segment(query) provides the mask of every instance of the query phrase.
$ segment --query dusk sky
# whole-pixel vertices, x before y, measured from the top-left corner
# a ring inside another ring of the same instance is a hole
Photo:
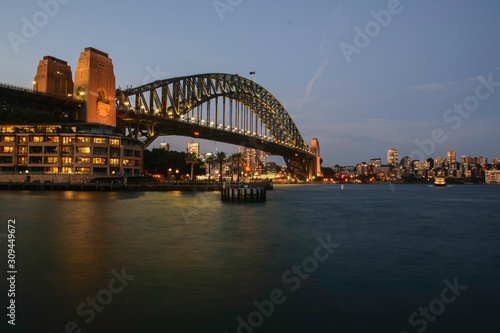
[[[256,71],[256,81],[274,95],[286,108],[308,144],[312,138],[318,138],[325,167],[335,164],[352,165],[380,156],[385,164],[387,149],[398,148],[400,158],[409,154],[412,158],[445,156],[450,147],[460,155],[500,158],[500,19],[500,2],[492,0],[403,0],[341,1],[251,0],[121,1],[29,0],[23,1],[3,0],[0,16],[1,40],[0,83],[31,87],[39,60],[46,54],[68,61],[74,73],[80,53],[90,46],[108,53],[113,60],[117,87],[135,86],[165,78],[204,73],[235,73],[250,78],[249,71]],[[201,145],[201,153],[219,148],[232,154],[238,147],[203,141]],[[191,139],[166,137],[155,142],[170,142],[174,150],[184,150]],[[26,27],[35,24],[36,30]]]

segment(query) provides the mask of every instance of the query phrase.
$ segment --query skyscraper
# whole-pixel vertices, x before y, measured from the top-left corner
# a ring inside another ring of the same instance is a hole
[[[250,167],[251,172],[264,173],[267,163],[267,155],[265,152],[251,148],[241,147],[237,149],[239,154],[240,152],[244,157],[246,162],[246,166]]]
[[[453,149],[449,149],[451,150],[447,153],[447,159],[448,163],[455,163],[456,161],[456,151],[455,153]]]
[[[398,165],[398,150],[396,150],[393,148],[391,148],[387,153],[387,163],[390,164],[394,165],[394,166]]]
[[[197,154],[195,155],[198,156],[199,156],[200,150],[200,144],[195,142],[189,142],[188,145],[187,152],[188,154],[193,153]]]

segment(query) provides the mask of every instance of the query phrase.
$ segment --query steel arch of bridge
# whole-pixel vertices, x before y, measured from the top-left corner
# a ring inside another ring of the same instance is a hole
[[[264,88],[252,81],[237,75],[225,74],[201,74],[156,81],[139,87],[122,90],[117,89],[117,124],[127,127],[129,135],[138,138],[145,137],[144,148],[150,145],[159,135],[179,135],[194,136],[251,147],[283,156],[288,165],[299,178],[306,178],[308,160],[314,157],[289,114],[277,99]]]

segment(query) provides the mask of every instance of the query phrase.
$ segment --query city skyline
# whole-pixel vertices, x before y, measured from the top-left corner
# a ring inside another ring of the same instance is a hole
[[[488,37],[488,31],[500,31],[500,25],[495,14],[499,12],[500,3],[485,0],[479,4],[472,1],[398,2],[399,6],[388,8],[389,1],[375,1],[368,3],[345,3],[341,1],[290,2],[285,5],[260,1],[243,1],[220,10],[211,2],[197,1],[189,6],[182,3],[154,4],[155,12],[144,11],[145,4],[127,0],[119,6],[107,3],[46,0],[23,3],[8,1],[9,12],[1,13],[0,27],[5,34],[0,43],[4,56],[0,68],[1,82],[30,87],[39,61],[48,55],[66,61],[76,72],[80,51],[90,46],[108,53],[114,62],[117,87],[137,86],[160,79],[209,72],[237,73],[254,80],[272,93],[286,107],[308,145],[312,138],[318,138],[325,166],[335,164],[348,165],[373,156],[384,156],[387,149],[397,146],[406,155],[419,151],[423,157],[442,156],[453,146],[460,155],[497,157],[500,94],[498,90],[500,49],[499,42]],[[186,144],[191,138],[167,137],[173,149]],[[218,150],[236,152],[238,147],[217,143]],[[135,47],[131,49],[132,39],[115,42],[117,33],[133,37]],[[136,15],[134,22],[124,18],[132,11]],[[87,25],[84,17],[94,17],[95,24]],[[160,138],[152,145],[157,148],[164,139]],[[183,23],[189,19],[197,23],[187,26]],[[199,32],[212,31],[209,38]]]

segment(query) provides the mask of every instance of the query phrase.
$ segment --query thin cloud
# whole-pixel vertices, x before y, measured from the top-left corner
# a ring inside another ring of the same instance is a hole
[[[298,108],[301,108],[305,102],[309,99],[310,96],[315,83],[323,73],[327,66],[328,66],[329,60],[324,49],[324,45],[327,38],[327,34],[325,30],[323,37],[319,46],[319,50],[324,59],[320,66],[313,77],[309,82],[306,88],[305,92],[305,96],[298,106]],[[342,7],[343,6],[339,5],[333,14],[329,22],[330,23],[332,22],[334,17],[338,14]]]
[[[411,87],[407,90],[412,91],[424,91],[428,92],[442,90],[447,88],[445,84],[439,83],[429,83],[427,84],[419,85]]]

